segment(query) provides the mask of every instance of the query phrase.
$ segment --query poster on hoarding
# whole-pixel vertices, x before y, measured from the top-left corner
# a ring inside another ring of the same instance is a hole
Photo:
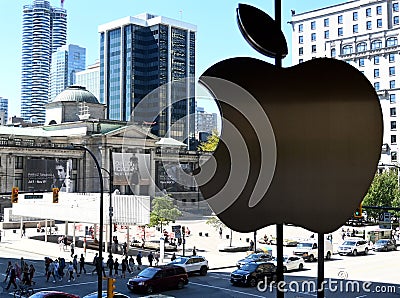
[[[73,183],[71,179],[72,169],[72,160],[62,159],[27,159],[26,166],[26,179],[24,179],[24,189],[29,192],[42,191],[52,191],[52,188],[58,188],[62,192],[73,192]]]

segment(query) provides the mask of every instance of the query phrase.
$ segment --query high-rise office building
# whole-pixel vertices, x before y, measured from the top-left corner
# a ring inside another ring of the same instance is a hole
[[[194,118],[195,110],[194,91],[196,26],[188,23],[160,16],[145,13],[132,17],[127,17],[99,26],[100,40],[100,102],[107,104],[107,118],[118,120],[129,120],[139,123],[151,123],[153,133],[159,136],[170,137],[185,143],[189,146],[194,140]],[[146,105],[140,104],[140,109],[135,109],[145,96],[152,92],[146,100]],[[176,82],[186,78],[191,78],[183,83],[164,85],[171,82]],[[129,119],[134,108],[133,119]],[[176,98],[183,99],[178,102],[174,102]],[[154,112],[158,116],[153,120]],[[165,87],[157,89],[160,85]]]
[[[76,84],[76,72],[84,70],[86,65],[86,49],[79,46],[70,44],[62,46],[55,51],[52,55],[50,74],[50,101],[52,101],[57,95],[63,91],[69,86]]]
[[[380,100],[384,124],[384,133],[381,160],[383,164],[398,162],[398,155],[400,138],[397,126],[398,117],[397,113],[400,96],[400,69],[398,65],[400,60],[398,40],[400,33],[400,18],[399,1],[385,0],[355,0],[303,13],[292,12],[292,63],[297,64],[317,57],[329,57],[345,61],[359,70],[366,76],[375,88]]]
[[[3,125],[8,122],[8,99],[1,97],[0,98],[0,112],[2,112],[2,115],[0,123]]]
[[[92,93],[97,99],[100,99],[100,62],[98,59],[94,64],[90,65],[84,70],[77,72],[76,73],[76,80],[75,84],[81,86],[86,87],[86,89]]]
[[[65,9],[51,7],[49,1],[41,0],[34,0],[32,5],[26,5],[23,7],[22,62],[21,95],[21,115],[24,120],[44,123],[45,119],[45,105],[49,100],[50,69],[52,54],[60,47],[66,44],[67,26],[67,13]]]
[[[215,113],[207,113],[204,108],[205,107],[196,107],[196,113],[195,128],[196,136],[198,136],[200,132],[205,132],[211,134],[213,130],[217,130],[218,129],[217,124],[217,114]]]

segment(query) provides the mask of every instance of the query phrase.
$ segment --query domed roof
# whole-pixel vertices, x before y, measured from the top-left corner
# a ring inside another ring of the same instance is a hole
[[[84,87],[83,86],[79,86],[73,85],[75,86],[70,86],[68,87],[58,95],[55,98],[52,102],[63,102],[67,101],[82,102],[99,104],[99,102],[95,96]]]

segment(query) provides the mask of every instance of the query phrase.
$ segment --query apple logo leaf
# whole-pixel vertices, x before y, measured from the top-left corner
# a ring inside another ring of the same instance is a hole
[[[276,57],[279,54],[283,59],[288,53],[288,47],[283,33],[272,18],[262,10],[246,4],[239,4],[237,10],[237,21],[240,31],[247,42],[255,49],[262,54],[272,58]]]
[[[364,75],[346,62],[327,58],[316,58],[288,68],[280,68],[261,60],[248,57],[237,57],[218,62],[206,70],[199,79],[200,83],[208,89],[218,104],[222,117],[222,127],[220,141],[211,158],[200,166],[194,177],[203,196],[214,212],[229,228],[241,232],[250,232],[272,224],[289,223],[303,227],[317,233],[329,233],[335,231],[350,217],[365,195],[374,176],[380,156],[383,133],[382,113],[378,97],[372,85]]]

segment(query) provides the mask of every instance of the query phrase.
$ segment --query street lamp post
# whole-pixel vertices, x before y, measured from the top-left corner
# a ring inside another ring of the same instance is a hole
[[[96,265],[98,277],[98,285],[97,294],[98,298],[102,298],[102,271],[103,249],[103,214],[104,210],[103,203],[103,177],[102,175],[100,166],[98,161],[92,151],[90,151],[87,147],[80,145],[71,145],[75,148],[79,148],[84,150],[90,154],[94,161],[98,172],[99,177],[100,189],[100,203],[99,236],[99,254],[97,262],[98,262],[97,267]]]
[[[100,168],[103,170],[109,175],[109,214],[110,232],[109,230],[110,243],[108,252],[111,254],[112,252],[112,236],[113,232],[112,221],[113,214],[112,199],[112,191],[113,177],[110,172],[104,168]]]

